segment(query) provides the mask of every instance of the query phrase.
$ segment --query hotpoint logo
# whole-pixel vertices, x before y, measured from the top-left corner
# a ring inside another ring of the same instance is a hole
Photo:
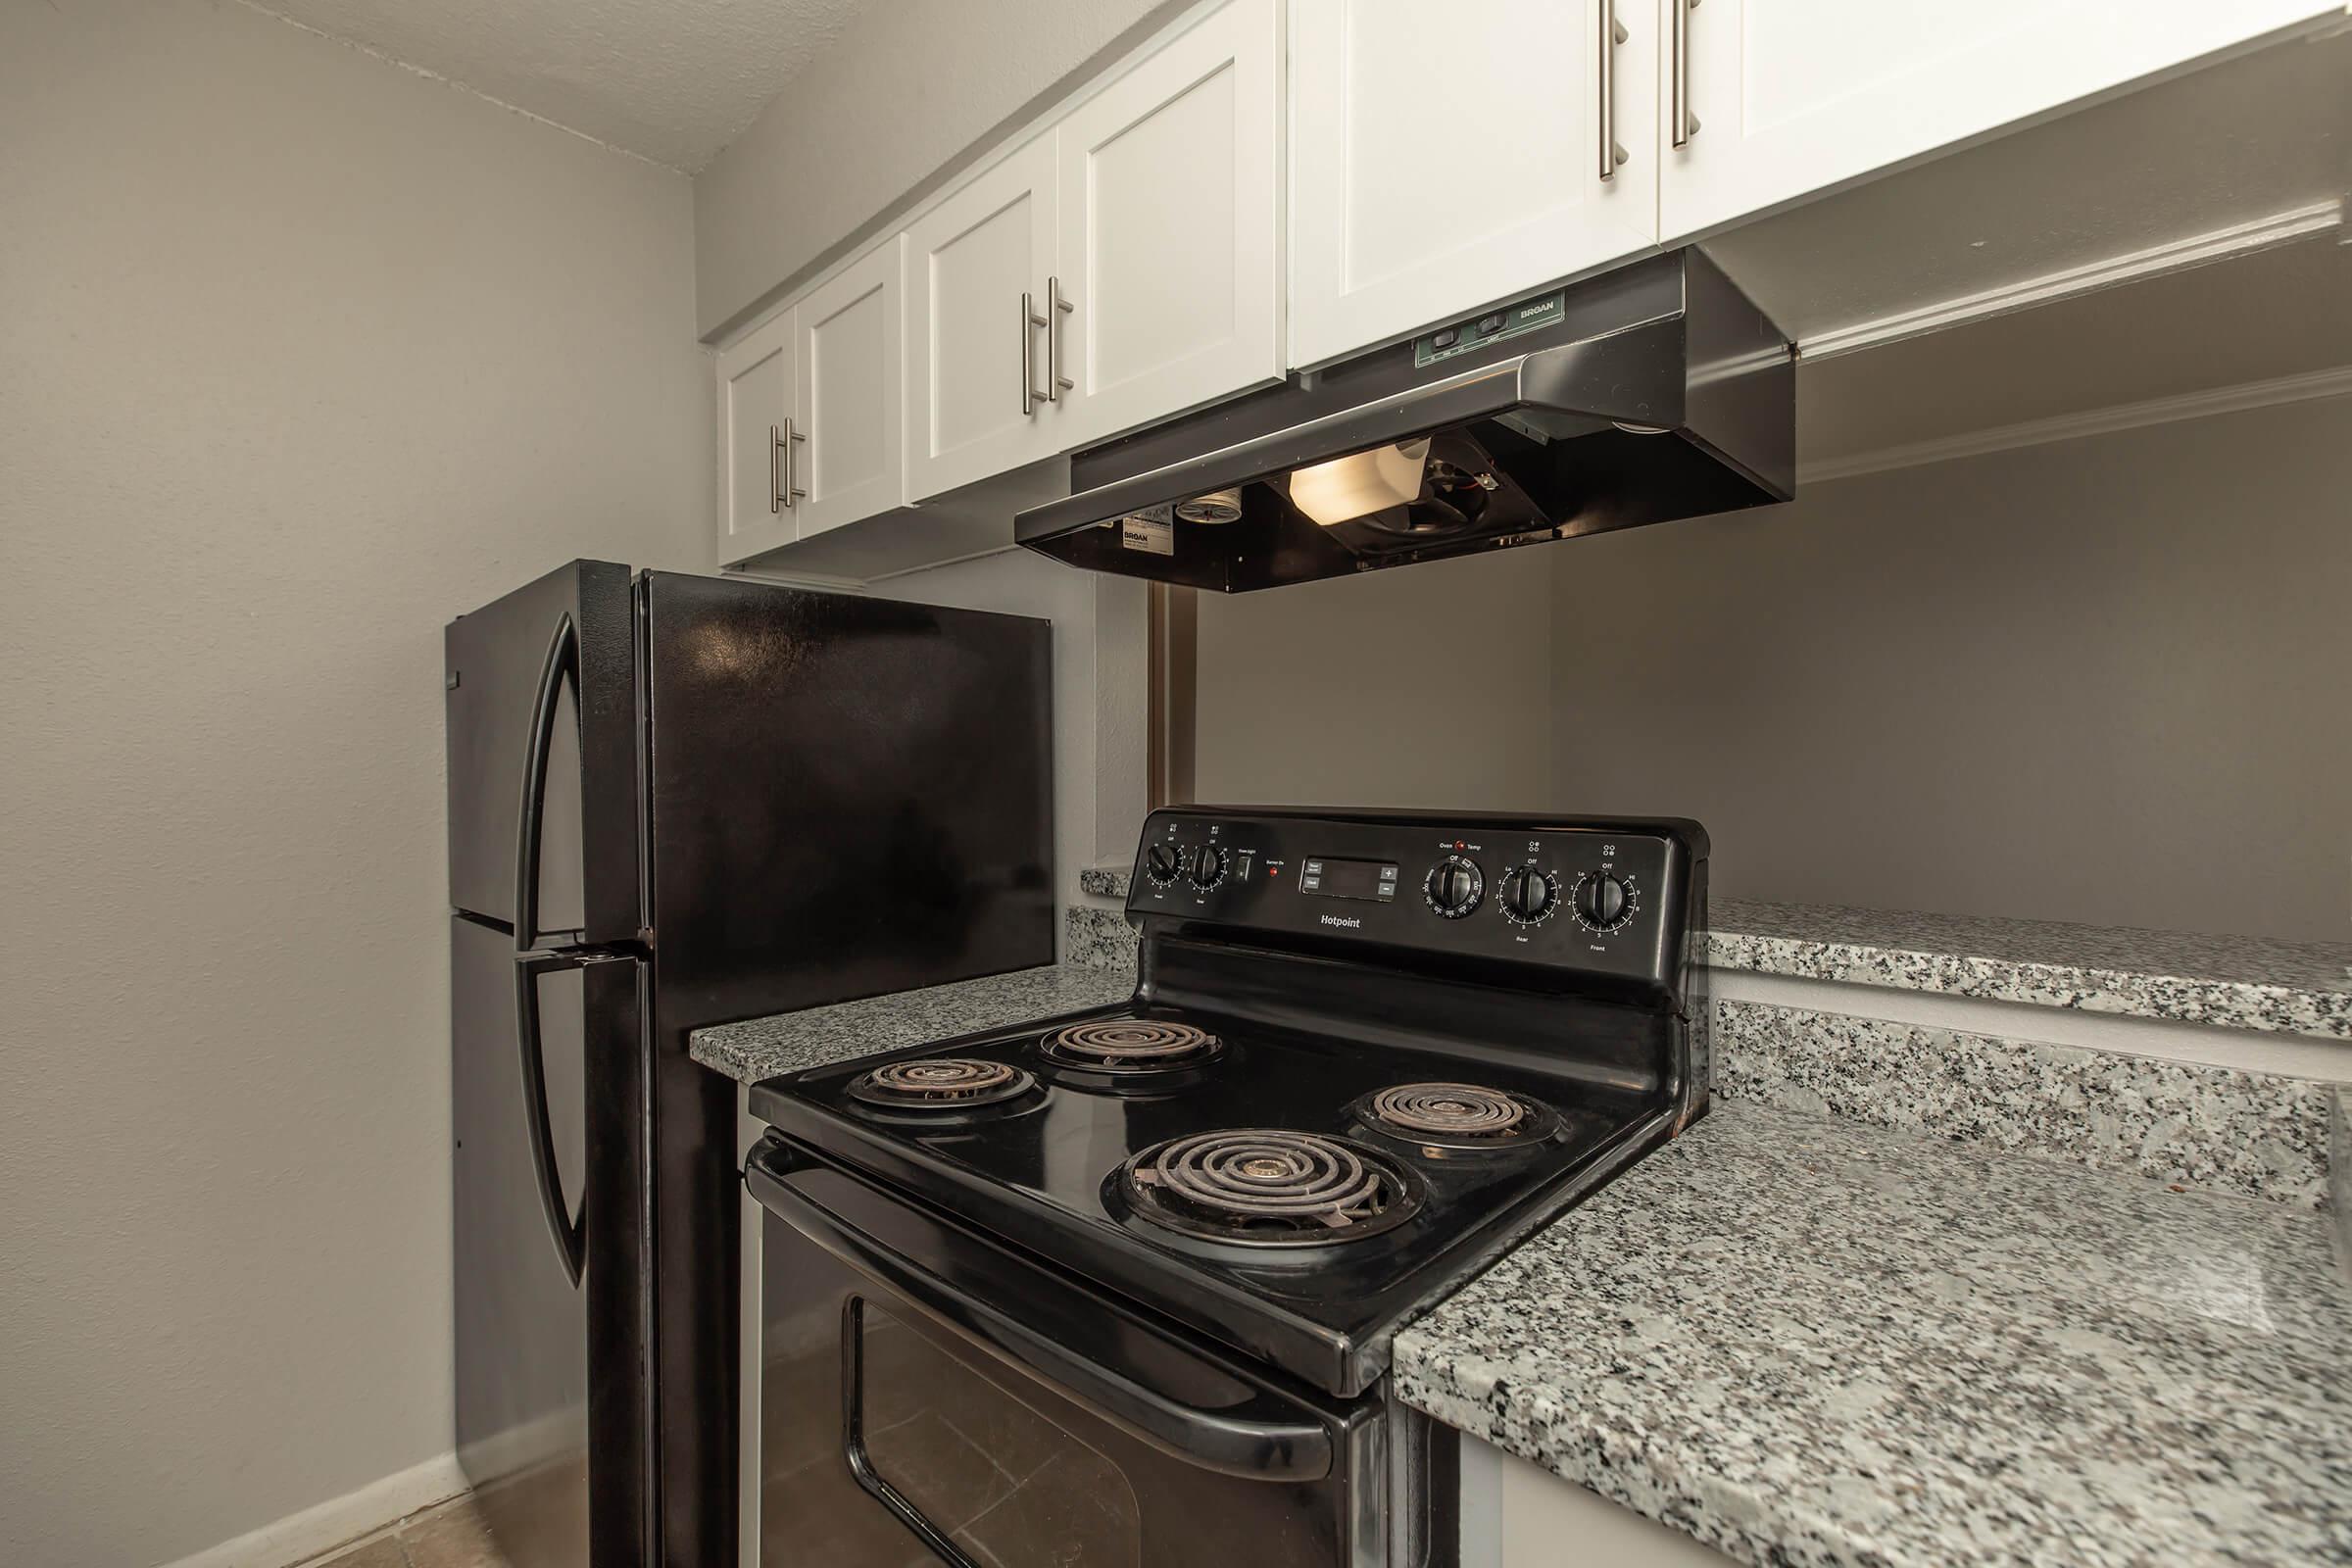
[[[1319,916],[1320,923],[1328,926],[1360,929],[1362,924],[1361,917],[1347,917],[1326,913]]]

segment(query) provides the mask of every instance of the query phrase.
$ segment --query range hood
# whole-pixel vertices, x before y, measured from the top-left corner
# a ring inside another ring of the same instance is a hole
[[[1685,248],[1514,304],[1073,455],[1070,497],[1017,514],[1017,542],[1078,567],[1235,593],[1788,500],[1793,493],[1794,364],[1791,344],[1700,252]]]

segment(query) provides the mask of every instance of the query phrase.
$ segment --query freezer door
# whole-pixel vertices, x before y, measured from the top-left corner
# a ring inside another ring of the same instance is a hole
[[[454,1319],[458,1455],[507,1561],[519,1568],[642,1562],[649,1502],[642,1482],[649,1389],[628,1370],[644,1364],[648,1327],[638,1306],[642,1156],[636,1129],[643,1103],[642,962],[597,954],[515,954],[508,934],[461,915],[451,923]]]
[[[634,612],[629,569],[621,564],[582,561],[567,565],[448,624],[445,634],[449,876],[452,906],[511,928],[522,917],[535,926],[516,946],[633,941],[640,923]]]
[[[653,571],[644,576],[652,860],[651,915],[658,934],[659,1020],[665,1029],[694,1026],[1053,962],[1054,948],[1052,848],[1051,624],[1040,619]]]

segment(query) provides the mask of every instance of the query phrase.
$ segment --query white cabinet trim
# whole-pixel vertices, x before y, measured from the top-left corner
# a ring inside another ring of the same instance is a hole
[[[1800,356],[1815,361],[1884,346],[1952,327],[2225,260],[2254,254],[2341,226],[2345,209],[2341,199],[2304,205],[2254,220],[1897,314],[1810,335],[1798,344]]]
[[[793,463],[799,484],[808,492],[796,503],[796,540],[898,508],[906,500],[903,422],[905,403],[903,326],[905,236],[897,236],[801,300],[794,310],[796,357],[795,434],[805,438]],[[877,300],[879,336],[872,407],[854,416],[878,419],[876,471],[861,480],[838,485],[827,478],[835,413],[823,404],[819,375],[825,329],[850,310],[870,299]]]
[[[781,452],[770,445],[769,429],[781,440],[785,422],[791,417],[797,375],[793,365],[796,316],[789,309],[719,353],[715,360],[720,535],[716,554],[720,565],[731,564],[791,542],[796,536],[796,514],[775,501],[772,486],[781,487]]]
[[[1701,126],[1683,149],[1669,149],[1659,198],[1659,235],[1666,245],[1685,243],[1905,166],[2322,24],[2343,14],[2336,0],[2007,0],[2002,6],[1953,7],[1934,14],[1952,46],[1908,60],[1883,58],[1839,27],[1839,6],[1817,0],[1705,0],[1688,12],[1691,110]],[[1746,57],[1766,33],[1756,19],[1768,7],[1780,29],[1853,78],[1846,90],[1816,97],[1772,121],[1751,117],[1747,88],[1759,70]],[[1917,9],[1897,4],[1889,14],[1907,18]],[[1662,86],[1673,62],[1661,58]]]
[[[1283,264],[1284,115],[1284,7],[1280,0],[1231,0],[1228,4],[1128,70],[1058,123],[1060,235],[1055,268],[1073,309],[1065,327],[1065,371],[1074,381],[1062,441],[1076,447],[1281,376],[1284,367],[1283,319],[1287,280]],[[1101,379],[1098,247],[1102,202],[1094,174],[1096,154],[1228,72],[1231,77],[1230,245],[1222,257],[1211,247],[1171,249],[1159,263],[1168,290],[1221,286],[1234,304],[1230,331],[1109,384]]]
[[[1021,411],[1022,332],[1028,333],[1028,362],[1037,373],[1031,384],[1041,391],[1048,354],[1044,330],[1021,323],[1021,294],[1028,292],[1034,313],[1048,314],[1047,293],[1058,242],[1057,133],[1050,127],[913,220],[905,234],[905,314],[906,495],[918,503],[1063,450],[1060,402],[1038,399],[1026,414]],[[1002,356],[986,348],[984,363],[942,370],[937,362],[934,258],[1023,203],[1027,206],[1028,247],[1027,276],[1004,278],[1001,298],[990,302],[1002,331],[982,341],[1002,345]],[[1002,401],[1004,419],[973,435],[947,444],[938,434],[943,396]]]

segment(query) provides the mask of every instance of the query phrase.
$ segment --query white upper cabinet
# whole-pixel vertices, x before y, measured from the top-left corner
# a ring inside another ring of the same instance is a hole
[[[1061,371],[1071,382],[1059,444],[1076,447],[1281,375],[1283,369],[1281,230],[1281,8],[1277,0],[1235,0],[1152,54],[1077,108],[1058,126],[1060,226],[1054,292],[1071,308],[1059,324]]]
[[[717,355],[716,368],[721,445],[719,562],[727,565],[791,542],[795,532],[784,464],[795,448],[790,428],[796,384],[794,314],[787,312]]]
[[[801,300],[794,311],[797,368],[794,478],[805,494],[793,498],[797,539],[901,507],[906,499],[903,430],[904,384],[901,336],[903,241],[896,237],[855,263]]]
[[[2342,0],[1229,0],[1186,15],[916,210],[902,232],[830,275],[719,356],[721,562],[787,552],[796,570],[867,577],[1004,546],[1010,512],[1062,486],[1058,456],[1306,368],[1442,325],[2022,123],[2259,43],[2341,23]]]
[[[1644,251],[1656,240],[1658,7],[1648,0],[1292,0],[1291,362],[1305,367]]]
[[[1057,238],[1055,134],[1049,129],[916,219],[905,235],[907,293],[906,316],[907,490],[917,502],[1063,450],[1060,388],[1051,381],[1051,342],[1068,313],[1055,311],[1048,295]]]
[[[1983,0],[1933,4],[1896,0],[1657,0],[1669,40],[1659,59],[1669,147],[1660,197],[1661,233],[1670,243],[2313,19],[2342,15],[2342,0]],[[1672,136],[1673,101],[1687,90],[1684,135]]]
[[[732,565],[904,505],[901,243],[896,238],[857,262],[716,357],[721,437],[719,563]]]

